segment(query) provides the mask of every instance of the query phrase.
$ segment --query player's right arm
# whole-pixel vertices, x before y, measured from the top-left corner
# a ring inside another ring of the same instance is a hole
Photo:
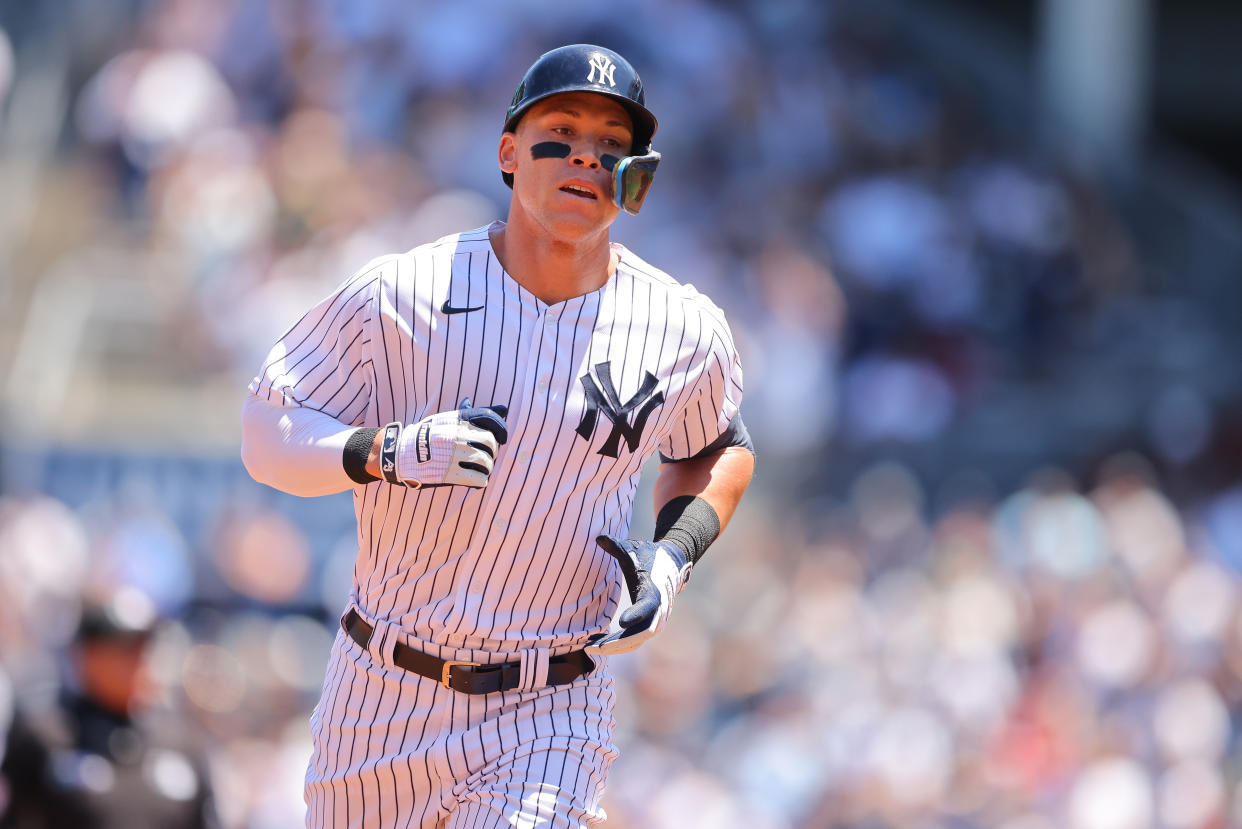
[[[251,393],[244,402],[242,419],[243,433],[241,456],[246,469],[256,481],[288,493],[305,497],[333,494],[354,487],[357,482],[348,476],[343,464],[346,446],[351,437],[363,430],[342,423],[334,418],[310,408],[276,406]],[[369,429],[373,435],[372,442],[377,443],[378,434]]]
[[[360,482],[357,471],[352,478],[342,461],[351,439],[375,437],[374,425],[366,422],[375,390],[375,374],[371,348],[377,326],[380,284],[385,268],[395,267],[395,256],[373,260],[306,313],[275,344],[252,382],[243,409],[242,461],[255,480],[294,495],[306,496],[326,495],[351,488]],[[368,434],[359,434],[369,424]]]
[[[304,497],[331,494],[379,480],[409,487],[454,485],[486,487],[499,446],[507,441],[506,408],[502,403],[476,407],[464,398],[457,409],[431,414],[414,423],[390,422],[381,426],[372,403],[377,382],[373,346],[383,340],[377,317],[396,312],[381,300],[381,279],[386,270],[401,267],[397,256],[375,260],[310,311],[277,342],[252,384],[243,411],[242,461],[256,481]]]

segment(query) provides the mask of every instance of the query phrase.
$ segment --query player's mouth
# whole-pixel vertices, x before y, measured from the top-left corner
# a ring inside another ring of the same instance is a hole
[[[564,192],[576,197],[591,200],[598,200],[599,197],[595,191],[583,185],[570,183],[564,185],[559,188],[561,192]]]

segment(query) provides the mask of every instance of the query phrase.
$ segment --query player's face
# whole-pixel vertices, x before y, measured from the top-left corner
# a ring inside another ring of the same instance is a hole
[[[516,134],[507,132],[501,138],[500,157],[502,169],[514,173],[514,200],[553,235],[568,240],[587,237],[606,229],[619,213],[611,193],[612,171],[619,159],[629,154],[632,141],[631,119],[623,106],[605,96],[589,93],[565,93],[535,104],[518,125]]]

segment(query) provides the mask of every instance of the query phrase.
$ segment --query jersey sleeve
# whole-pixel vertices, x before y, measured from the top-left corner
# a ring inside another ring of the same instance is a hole
[[[709,333],[703,368],[694,381],[694,388],[686,404],[676,415],[658,447],[662,457],[669,460],[684,460],[694,457],[708,447],[727,430],[738,416],[742,399],[743,375],[741,364],[728,324],[715,306],[711,306],[714,313],[704,313]]]
[[[370,332],[374,330],[378,291],[383,272],[383,260],[377,260],[359,271],[311,309],[284,334],[270,351],[260,371],[250,384],[249,392],[276,406],[314,409],[348,425],[361,426],[375,386]]]

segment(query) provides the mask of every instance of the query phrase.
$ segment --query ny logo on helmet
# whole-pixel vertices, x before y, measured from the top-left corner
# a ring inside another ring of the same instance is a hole
[[[588,75],[587,81],[603,84],[606,80],[610,87],[615,87],[616,85],[613,74],[615,69],[615,64],[606,56],[602,54],[596,54],[590,58],[590,71]],[[599,76],[598,81],[596,78],[597,71]]]
[[[623,405],[612,380],[610,362],[601,362],[594,367],[599,378],[598,383],[587,373],[580,378],[586,398],[586,409],[576,430],[579,436],[590,441],[595,430],[600,413],[612,423],[612,429],[597,454],[602,456],[616,458],[623,438],[630,452],[636,450],[647,422],[654,409],[664,401],[664,392],[654,390],[659,380],[649,372],[645,372],[643,382],[635,395]],[[629,421],[630,414],[636,410],[633,426]]]

